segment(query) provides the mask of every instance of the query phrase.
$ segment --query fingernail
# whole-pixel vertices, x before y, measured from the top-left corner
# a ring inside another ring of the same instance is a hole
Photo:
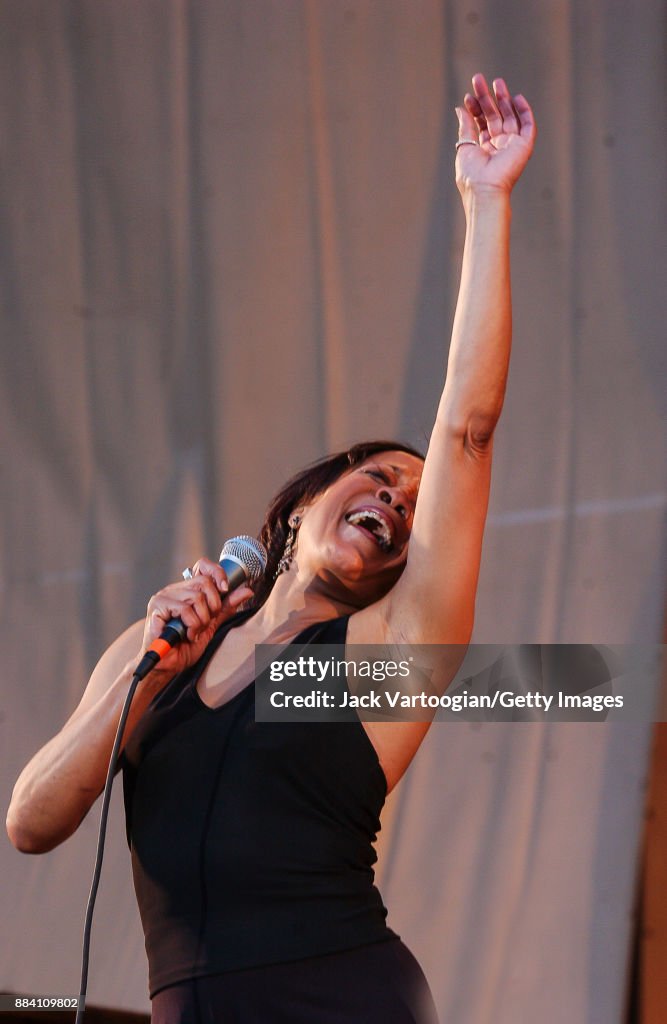
[[[461,122],[462,124],[462,113],[461,108],[457,106],[458,107],[455,107],[456,114],[460,124]]]

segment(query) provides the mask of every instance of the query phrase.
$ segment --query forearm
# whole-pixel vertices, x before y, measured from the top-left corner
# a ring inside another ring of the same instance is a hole
[[[189,629],[189,642],[176,646],[137,686],[131,703],[120,749],[124,747],[151,701],[178,674],[195,664],[204,652],[219,626],[236,612],[238,605],[253,595],[248,586],[241,586],[229,593],[224,569],[217,563],[200,558],[194,578],[168,585],[150,599],[146,621],[135,622],[109,647],[95,667],[78,707],[59,733],[36,754],[22,772],[15,786],[7,817],[7,830],[12,843],[23,852],[46,852],[62,842],[75,831],[103,789],[117,728],[136,665],[147,648],[160,635],[169,619],[179,617]]]
[[[468,193],[463,199],[466,216],[466,231],[460,287],[453,327],[445,385],[438,415],[438,420],[463,431],[472,428],[482,436],[492,431],[502,409],[510,355],[512,327],[510,273],[510,234],[511,212],[509,194],[502,192]]]
[[[114,740],[123,705],[131,680],[132,666],[128,665],[95,704],[69,720],[57,735],[38,751],[25,768],[16,782],[7,816],[7,830],[12,843],[23,852],[35,853],[46,852],[61,843],[75,831],[103,789]],[[155,692],[149,676],[136,690],[124,731],[123,747]]]

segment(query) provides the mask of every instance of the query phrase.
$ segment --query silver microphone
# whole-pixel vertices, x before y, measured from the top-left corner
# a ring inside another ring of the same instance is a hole
[[[230,591],[247,582],[252,583],[260,579],[266,570],[268,558],[266,549],[262,543],[255,538],[245,535],[240,535],[226,541],[219,556],[219,562],[227,576]]]

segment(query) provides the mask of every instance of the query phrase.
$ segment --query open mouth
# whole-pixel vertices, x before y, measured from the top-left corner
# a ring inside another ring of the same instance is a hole
[[[392,528],[387,518],[372,508],[366,508],[346,513],[345,518],[346,522],[358,527],[370,535],[384,553],[390,553],[393,548]]]

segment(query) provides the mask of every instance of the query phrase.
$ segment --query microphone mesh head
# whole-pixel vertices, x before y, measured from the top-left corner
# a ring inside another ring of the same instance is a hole
[[[266,549],[262,543],[255,538],[245,535],[240,535],[226,541],[221,552],[219,561],[221,561],[227,556],[235,558],[245,567],[249,582],[254,582],[262,577],[266,569],[268,558]]]

